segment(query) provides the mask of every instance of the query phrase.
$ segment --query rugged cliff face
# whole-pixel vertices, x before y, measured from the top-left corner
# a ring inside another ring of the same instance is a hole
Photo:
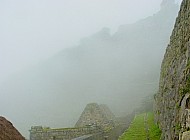
[[[0,140],[25,140],[24,138],[16,129],[12,124],[12,123],[7,120],[3,117],[0,116]]]
[[[190,120],[189,116],[190,108],[190,0],[183,0],[172,34],[170,40],[170,42],[167,48],[161,68],[160,78],[159,91],[155,98],[155,112],[157,120],[163,133],[162,138],[167,140],[190,139],[185,136],[190,128]]]

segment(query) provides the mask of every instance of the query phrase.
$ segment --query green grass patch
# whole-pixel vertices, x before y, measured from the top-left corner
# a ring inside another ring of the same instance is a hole
[[[160,140],[161,135],[161,131],[158,126],[159,125],[156,125],[154,121],[154,117],[153,113],[148,113],[148,119],[147,124],[148,122],[149,132],[148,130],[150,140]]]
[[[148,136],[150,140],[160,140],[161,132],[157,125],[154,122],[154,117],[153,113],[142,113],[144,114],[136,115],[129,128],[124,132],[122,136],[120,136],[119,140],[147,140],[147,138]],[[147,123],[145,123],[145,118],[147,115]],[[148,125],[148,132],[146,129]]]

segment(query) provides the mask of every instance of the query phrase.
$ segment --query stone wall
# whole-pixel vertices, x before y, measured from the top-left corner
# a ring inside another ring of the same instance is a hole
[[[133,117],[133,115],[129,115],[122,119],[116,119],[114,115],[106,105],[99,105],[95,103],[91,103],[86,106],[75,127],[76,128],[64,128],[52,129],[48,127],[36,126],[31,127],[30,134],[30,140],[78,140],[82,139],[89,140],[106,140],[104,139],[111,140],[115,140],[126,130],[130,123]]]
[[[75,126],[75,128],[66,128],[52,129],[48,127],[37,126],[31,127],[30,134],[30,140],[70,140],[75,138],[80,140],[80,136],[85,137],[90,135],[90,137],[84,139],[88,139],[99,140],[104,139],[104,136],[111,136],[112,132],[115,136],[116,134],[114,133],[119,132],[115,130],[121,129],[119,124],[116,125],[116,124],[113,119],[115,119],[114,115],[106,105],[99,105],[96,103],[89,103],[85,108]],[[117,136],[119,136],[119,133],[117,133]]]
[[[78,137],[85,135],[94,134],[99,133],[101,130],[99,128],[95,127],[89,127],[73,128],[66,128],[52,129],[48,127],[37,126],[33,126],[32,128],[31,126],[30,135],[30,140],[70,140],[75,138]]]
[[[111,129],[107,131],[102,130],[102,129],[90,127],[76,128],[68,128],[52,129],[48,127],[37,126],[31,127],[30,134],[30,140],[78,140],[82,139],[89,140],[105,140],[105,138],[108,140],[116,140],[128,127],[130,123],[126,124],[127,123],[118,125]]]
[[[162,139],[169,140],[173,140],[184,139],[184,135],[187,134],[190,127],[190,109],[189,105],[190,99],[190,0],[183,0],[172,34],[170,38],[170,42],[168,46],[162,63],[160,76],[159,91],[157,95],[155,95],[155,112],[157,121],[159,125],[162,130]],[[189,140],[190,138],[186,138]]]
[[[112,127],[114,126],[114,121],[115,117],[108,107],[105,105],[99,105],[96,103],[90,103],[89,105],[88,103],[81,115],[75,126],[76,127],[82,127],[90,125],[100,126],[101,128]]]

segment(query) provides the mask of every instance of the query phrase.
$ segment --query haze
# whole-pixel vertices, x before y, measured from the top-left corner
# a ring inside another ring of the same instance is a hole
[[[160,6],[161,0],[113,0],[58,0],[54,1],[50,0],[31,0],[33,1],[25,0],[0,0],[0,15],[1,19],[0,26],[0,68],[1,66],[0,72],[1,82],[4,77],[33,64],[45,59],[59,51],[65,48],[78,44],[79,40],[84,37],[92,34],[100,30],[104,27],[110,27],[112,32],[115,32],[118,27],[123,24],[135,22],[139,19],[149,16],[159,10]]]
[[[144,97],[157,91],[160,64],[177,14],[176,6],[171,7],[171,11],[167,11],[167,7],[160,12],[160,5],[163,0],[66,0],[31,0],[0,0],[0,16],[1,20],[0,25],[0,92],[1,97],[0,102],[0,108],[2,115],[6,116],[11,119],[22,134],[28,137],[27,131],[31,125],[46,125],[56,127],[61,127],[72,126],[76,121],[82,110],[87,103],[92,102],[107,103],[117,115],[126,114],[131,111],[127,106],[134,105],[134,108],[139,105],[139,101]],[[138,101],[137,105],[133,103]],[[15,109],[17,106],[20,110]]]

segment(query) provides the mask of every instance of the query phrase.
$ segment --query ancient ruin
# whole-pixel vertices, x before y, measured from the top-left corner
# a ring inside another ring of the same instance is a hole
[[[113,120],[115,117],[108,107],[105,105],[99,105],[96,103],[90,103],[92,104],[88,104],[81,115],[75,126],[76,127],[82,127],[90,125],[98,126],[102,128],[104,128],[108,126],[109,127],[113,127],[114,123],[114,120]]]
[[[90,135],[95,134],[101,132],[99,131],[101,130],[96,127],[89,127],[73,128],[58,128],[52,129],[48,127],[36,126],[32,126],[30,132],[30,140],[61,140],[70,140],[75,138],[78,137],[86,135]]]
[[[123,132],[126,128],[128,126],[127,123],[119,123],[116,119],[114,115],[106,105],[99,105],[96,103],[89,103],[85,108],[76,124],[74,128],[54,128],[38,126],[32,126],[30,130],[30,140],[71,140],[84,139],[89,140],[105,140],[105,138],[109,138],[110,140],[114,140],[118,138]]]

